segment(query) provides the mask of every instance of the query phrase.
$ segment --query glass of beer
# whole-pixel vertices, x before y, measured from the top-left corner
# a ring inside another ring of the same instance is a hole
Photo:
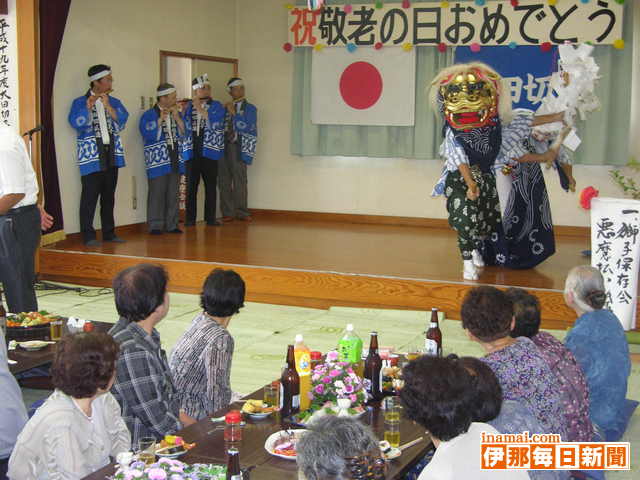
[[[400,422],[400,407],[399,398],[395,396],[384,397],[383,405],[384,411],[384,416],[385,422]]]
[[[408,361],[411,361],[416,359],[420,356],[420,352],[416,343],[412,343],[410,344],[409,344],[406,357]]]
[[[145,463],[146,467],[154,463],[156,459],[155,450],[156,452],[156,441],[154,437],[142,437],[138,442],[138,446],[137,450],[138,460]]]
[[[50,336],[52,341],[57,341],[61,339],[62,335],[63,324],[63,320],[59,318],[55,319],[50,322]]]
[[[278,385],[274,382],[269,384],[265,385],[264,389],[263,402],[265,404],[269,407],[278,407],[279,403],[278,399],[279,389]]]
[[[391,421],[385,419],[384,440],[386,440],[391,446],[395,448],[399,447],[400,443],[400,420],[395,420]]]

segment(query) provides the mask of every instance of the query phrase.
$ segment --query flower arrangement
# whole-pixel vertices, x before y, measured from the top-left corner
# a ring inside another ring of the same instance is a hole
[[[364,411],[363,406],[367,399],[367,395],[363,381],[354,371],[350,363],[338,361],[338,351],[332,351],[327,354],[325,363],[317,366],[311,373],[312,388],[309,394],[311,405],[309,411],[301,413],[301,419],[309,418],[316,412],[323,410],[329,414],[337,414],[338,400],[348,400],[351,404],[347,410],[349,414],[356,415]]]
[[[135,461],[127,467],[120,467],[111,480],[226,480],[226,466],[219,465],[199,464],[189,465],[174,459],[162,458],[157,462],[147,467],[143,461]]]

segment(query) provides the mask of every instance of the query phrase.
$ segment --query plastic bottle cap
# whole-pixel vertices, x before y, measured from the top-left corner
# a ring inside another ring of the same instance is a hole
[[[295,342],[298,343],[302,343],[303,341],[303,335],[301,334],[297,334],[295,337]]]
[[[353,324],[347,324],[346,329],[348,331],[353,331],[354,329]]]
[[[241,423],[242,419],[242,415],[240,411],[236,410],[230,410],[225,416],[225,423],[230,424],[237,424]]]
[[[319,351],[312,351],[310,354],[311,361],[312,360],[321,360],[322,358],[322,353]]]

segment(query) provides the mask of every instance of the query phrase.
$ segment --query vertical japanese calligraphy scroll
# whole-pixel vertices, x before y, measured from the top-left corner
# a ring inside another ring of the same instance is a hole
[[[626,330],[635,329],[638,285],[638,277],[640,266],[640,201],[628,199],[602,198],[594,198],[591,203],[591,221],[592,265],[600,270],[604,277],[607,296],[607,307],[615,313]]]
[[[17,54],[16,13],[16,0],[8,0],[8,15],[0,15],[0,124],[6,125],[18,129],[18,77]]]

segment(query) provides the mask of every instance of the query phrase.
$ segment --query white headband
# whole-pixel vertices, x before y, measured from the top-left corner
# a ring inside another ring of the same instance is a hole
[[[208,74],[203,74],[203,75],[196,77],[197,83],[191,86],[194,91],[200,88],[205,88],[203,87],[210,84],[208,77]]]
[[[89,76],[89,80],[93,82],[98,80],[111,74],[112,73],[111,70],[103,70],[91,76]]]
[[[174,87],[168,87],[170,88],[165,88],[167,89],[157,91],[157,96],[159,97],[171,94],[172,93],[176,92],[176,88]]]
[[[242,79],[237,79],[227,85],[227,91],[228,91],[232,90],[230,89],[237,86],[244,86],[244,83]]]

